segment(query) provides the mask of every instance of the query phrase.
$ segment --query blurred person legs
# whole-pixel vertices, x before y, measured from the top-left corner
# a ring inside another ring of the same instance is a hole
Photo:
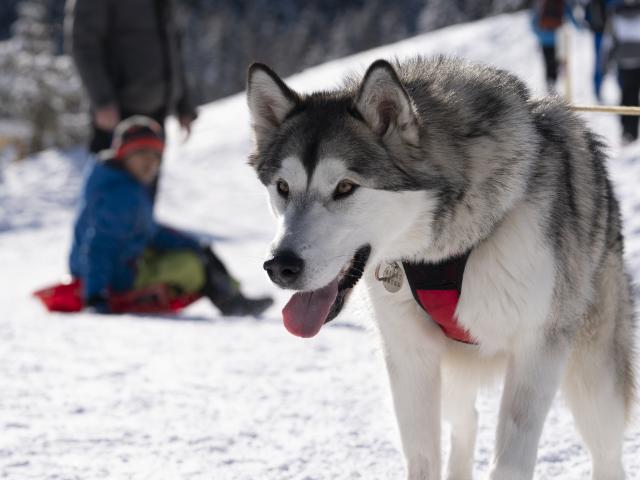
[[[601,99],[601,93],[602,85],[604,77],[604,70],[602,50],[602,44],[603,36],[602,32],[594,32],[594,49],[595,53],[594,68],[593,80],[594,88],[594,93],[597,99],[600,103]]]
[[[636,0],[629,0],[622,2],[611,2],[609,13],[609,20],[610,34],[612,42],[612,51],[611,56],[618,69],[618,79],[621,90],[621,106],[639,106],[640,80],[640,2]],[[638,116],[621,116],[622,131],[622,140],[625,145],[638,139]]]
[[[558,76],[558,62],[556,56],[556,30],[561,27],[563,20],[563,13],[564,5],[562,1],[548,0],[540,0],[535,2],[531,10],[531,26],[540,46],[543,56],[547,89],[548,93],[555,93],[555,86]]]
[[[607,11],[606,0],[590,0],[585,3],[585,20],[588,24],[594,36],[594,67],[593,78],[594,94],[599,102],[601,99],[601,92],[602,84],[605,72],[605,55],[603,55],[603,41],[605,29],[607,22]]]
[[[172,287],[179,294],[188,294],[201,293],[210,300],[220,311],[224,315],[259,315],[273,303],[271,297],[251,298],[246,297],[241,293],[239,284],[228,272],[224,265],[210,248],[204,248],[200,254],[191,250],[183,250],[164,252],[151,249],[147,249],[142,257],[137,261],[137,273],[133,289],[140,289],[159,284],[166,284]]]
[[[545,69],[545,76],[547,88],[547,92],[551,93],[555,92],[555,86],[557,81],[558,75],[558,62],[556,56],[556,49],[555,45],[548,45],[546,46],[542,46],[542,50],[544,59]]]
[[[223,315],[259,315],[272,305],[273,299],[267,296],[254,298],[249,298],[243,295],[240,289],[239,282],[232,277],[222,262],[210,247],[204,247],[202,251],[202,257],[205,274],[205,281],[202,290],[203,295],[210,299],[213,304],[220,310]]]
[[[181,250],[162,252],[148,248],[137,262],[137,272],[134,284],[134,289],[140,289],[158,284],[166,284],[175,289],[177,294],[192,294],[201,291],[205,283],[205,273],[197,254],[190,250]]]
[[[640,106],[640,68],[629,69],[619,68],[619,78],[621,85],[621,105],[626,106]],[[621,116],[623,142],[628,143],[632,142],[638,139],[639,131],[638,133],[639,116]]]

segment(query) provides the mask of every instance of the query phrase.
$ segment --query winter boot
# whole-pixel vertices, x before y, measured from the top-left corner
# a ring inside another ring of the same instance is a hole
[[[218,302],[216,305],[224,316],[244,316],[248,315],[253,316],[258,316],[273,304],[273,299],[267,296],[263,297],[251,298],[246,297],[239,293],[235,296]]]
[[[211,249],[207,247],[202,250],[202,254],[206,275],[205,285],[202,291],[203,295],[209,298],[212,302],[220,311],[224,316],[239,316],[248,315],[257,316],[266,310],[273,302],[272,297],[247,298],[240,291],[239,284],[228,272],[224,265]]]

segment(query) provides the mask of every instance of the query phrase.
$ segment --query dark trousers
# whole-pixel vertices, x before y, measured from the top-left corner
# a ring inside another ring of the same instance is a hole
[[[96,154],[103,150],[109,149],[111,146],[114,132],[110,130],[104,130],[98,127],[93,122],[92,127],[92,134],[89,145],[89,151],[94,154]],[[144,114],[147,116],[155,120],[164,128],[164,124],[166,116],[166,111],[162,109],[150,114]],[[152,202],[155,202],[157,192],[159,177],[159,173],[158,175],[150,187],[150,191]],[[121,118],[125,119],[139,113],[125,111],[121,111]]]
[[[628,69],[619,68],[619,79],[622,92],[621,104],[625,106],[640,106],[640,68]],[[621,121],[623,129],[623,135],[633,140],[637,139],[639,134],[638,130],[639,120],[639,116],[621,116]]]
[[[604,77],[603,52],[602,47],[603,33],[596,31],[594,34],[594,42],[595,62],[593,79],[594,85],[594,92],[598,100],[602,99],[601,98],[601,88]]]
[[[542,46],[543,55],[544,59],[546,80],[554,83],[557,79],[558,73],[558,63],[556,57],[556,50],[555,46]]]

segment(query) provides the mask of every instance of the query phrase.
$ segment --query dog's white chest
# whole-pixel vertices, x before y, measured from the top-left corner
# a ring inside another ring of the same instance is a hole
[[[555,275],[555,264],[552,252],[541,240],[535,213],[525,207],[520,207],[509,215],[492,236],[474,249],[467,262],[457,314],[460,323],[479,343],[483,352],[492,353],[508,349],[517,340],[537,332],[540,326],[548,317],[552,300]]]

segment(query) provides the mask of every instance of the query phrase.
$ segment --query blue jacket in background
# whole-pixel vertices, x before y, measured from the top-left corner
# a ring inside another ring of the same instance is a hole
[[[195,239],[156,223],[153,217],[153,209],[148,188],[134,179],[128,172],[109,162],[99,162],[93,167],[86,180],[82,193],[78,215],[74,227],[73,243],[69,261],[71,274],[82,280],[84,287],[84,299],[100,294],[106,294],[108,290],[117,291],[125,291],[133,288],[136,272],[136,262],[146,248],[154,248],[160,250],[199,249],[200,245]]]
[[[540,26],[540,14],[535,5],[530,11],[530,20],[532,29],[537,38],[540,45],[546,47],[555,47],[557,42],[556,33],[560,27],[553,29],[545,29]],[[579,29],[580,26],[573,13],[570,2],[566,2],[564,9],[564,18],[568,18],[575,27]]]
[[[556,47],[556,29],[544,29],[540,27],[539,22],[539,18],[534,8],[533,10],[532,8],[530,16],[531,27],[538,40],[539,44],[546,47]]]

